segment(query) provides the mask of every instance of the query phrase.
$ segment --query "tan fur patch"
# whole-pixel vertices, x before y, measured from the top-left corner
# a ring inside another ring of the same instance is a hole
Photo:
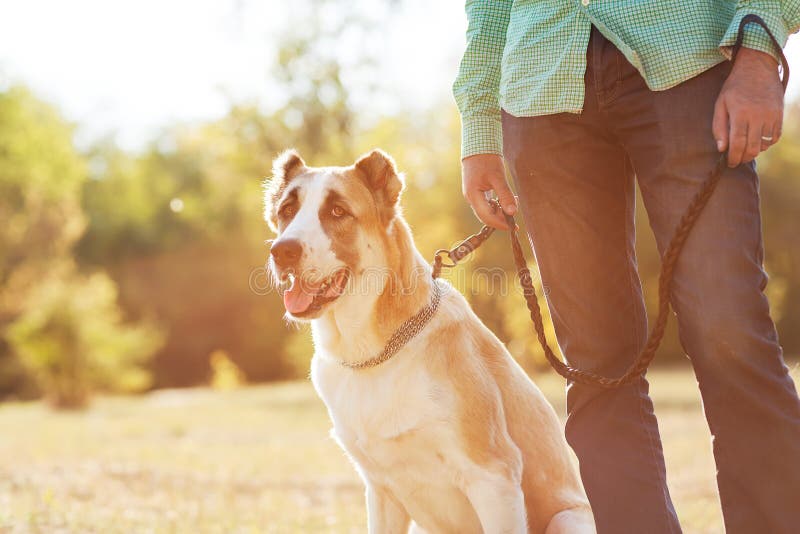
[[[379,232],[380,244],[386,256],[389,269],[386,287],[377,300],[373,323],[375,329],[383,338],[388,338],[400,324],[428,303],[431,294],[432,282],[426,274],[414,269],[414,264],[408,260],[415,255],[415,251],[408,226],[401,218],[393,219],[385,232]]]
[[[543,532],[550,517],[563,508],[565,502],[574,502],[574,506],[584,506],[583,496],[578,490],[571,493],[554,492],[553,488],[580,488],[580,482],[565,452],[567,445],[561,433],[561,427],[542,395],[508,356],[501,342],[495,337],[470,326],[469,322],[450,323],[431,334],[430,352],[446,355],[430,363],[430,370],[438,377],[451,383],[457,395],[457,416],[467,452],[471,459],[480,465],[510,466],[514,464],[514,455],[502,438],[504,432],[521,451],[523,464],[521,485],[526,496],[526,507],[530,532]],[[540,458],[547,458],[550,462],[542,463]]]
[[[272,176],[264,184],[264,201],[265,205],[264,210],[264,216],[271,229],[276,232],[278,231],[277,208],[277,203],[291,180],[308,170],[303,160],[295,150],[289,149],[280,154],[273,162]]]
[[[336,216],[333,211],[344,203],[344,197],[334,190],[329,190],[326,194],[326,199],[320,207],[318,215],[323,232],[328,236],[331,242],[331,248],[335,256],[347,266],[351,271],[355,272],[359,270],[359,262],[360,256],[357,246],[357,239],[359,231],[358,222],[353,214],[347,211],[344,215]]]
[[[397,171],[396,165],[393,159],[383,151],[377,149],[361,157],[354,165],[354,168],[362,178],[373,195],[380,214],[381,220],[385,225],[395,217],[397,203],[404,186],[403,180]]]
[[[516,463],[513,449],[509,448],[501,397],[496,384],[491,379],[490,366],[502,365],[502,358],[496,359],[493,353],[486,354],[485,359],[472,356],[478,353],[475,341],[470,333],[462,324],[453,322],[438,329],[430,337],[434,342],[448,345],[440,352],[445,356],[434,369],[437,375],[451,383],[457,394],[457,420],[462,433],[467,454],[476,464],[486,466],[494,463],[504,476],[512,476],[507,470]]]

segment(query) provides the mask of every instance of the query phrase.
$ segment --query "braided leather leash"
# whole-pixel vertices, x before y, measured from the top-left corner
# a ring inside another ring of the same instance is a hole
[[[727,154],[722,154],[713,170],[703,182],[679,221],[672,238],[663,255],[659,281],[657,318],[648,336],[646,344],[636,359],[621,377],[615,378],[606,377],[593,372],[572,367],[560,360],[550,348],[545,333],[541,312],[530,272],[525,259],[518,235],[518,229],[513,216],[504,214],[508,227],[514,261],[525,301],[540,344],[549,363],[561,376],[573,382],[610,389],[631,383],[643,376],[654,357],[665,332],[670,306],[670,297],[675,267],[681,251],[694,225],[710,198],[720,180],[726,164]],[[437,279],[443,267],[453,267],[467,255],[476,249],[492,235],[494,229],[484,225],[480,232],[469,237],[451,250],[441,249],[436,252],[433,263],[433,277]],[[736,56],[743,43],[743,29],[750,22],[758,24],[766,31],[779,53],[783,71],[782,85],[785,92],[788,83],[789,71],[788,63],[779,44],[762,19],[755,15],[746,15],[740,23],[737,39],[732,50],[732,60]],[[445,264],[442,257],[447,256],[452,263]],[[499,204],[495,199],[492,203],[499,210]]]

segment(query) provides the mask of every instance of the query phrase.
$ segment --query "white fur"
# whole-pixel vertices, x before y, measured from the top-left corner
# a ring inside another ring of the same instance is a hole
[[[296,178],[279,199],[278,206],[286,199],[293,190],[297,189],[300,205],[300,209],[292,220],[281,233],[281,239],[295,239],[303,245],[303,262],[300,266],[300,270],[304,275],[313,278],[324,278],[343,266],[331,249],[331,241],[321,227],[318,211],[324,200],[329,184],[335,177],[331,174],[321,173],[313,177],[309,176],[303,176]]]

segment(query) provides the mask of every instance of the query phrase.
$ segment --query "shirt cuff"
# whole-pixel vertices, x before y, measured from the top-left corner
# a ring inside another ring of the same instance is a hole
[[[479,154],[503,154],[503,147],[502,126],[499,114],[496,116],[484,116],[462,117],[462,146],[461,155],[462,159]]]
[[[721,52],[730,60],[732,56],[732,48],[736,41],[741,20],[748,14],[758,15],[762,18],[782,48],[786,45],[789,32],[779,7],[759,1],[742,1],[737,8],[732,21],[719,45]],[[756,23],[748,23],[744,29],[744,37],[742,46],[769,54],[780,63],[780,57],[772,41],[762,27]]]

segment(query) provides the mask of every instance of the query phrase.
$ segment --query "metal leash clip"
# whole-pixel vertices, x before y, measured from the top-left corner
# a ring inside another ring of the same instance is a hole
[[[494,233],[495,229],[485,224],[478,232],[469,236],[452,249],[438,249],[435,253],[433,264],[433,278],[438,278],[442,267],[452,268],[456,266],[460,261],[479,247]],[[494,198],[486,198],[495,213],[501,207],[498,200]],[[444,259],[445,255],[451,263],[445,263]]]

